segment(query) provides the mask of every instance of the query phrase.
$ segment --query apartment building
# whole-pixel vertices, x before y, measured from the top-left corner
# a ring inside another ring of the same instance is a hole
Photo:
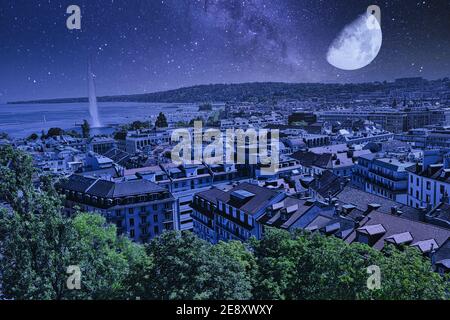
[[[449,203],[448,195],[450,194],[450,153],[443,155],[441,151],[425,151],[423,161],[407,168],[408,174],[408,205],[418,208],[433,208],[437,206],[441,203]]]
[[[106,180],[78,175],[73,175],[56,185],[58,192],[65,196],[65,213],[69,215],[73,214],[77,207],[84,212],[98,213],[105,217],[107,221],[116,225],[119,234],[124,234],[134,241],[144,243],[165,231],[177,229],[178,221],[174,210],[175,199],[168,190],[144,179],[130,180],[123,179],[117,180]]]
[[[129,133],[126,137],[124,145],[122,145],[127,153],[134,154],[141,150],[145,149],[147,147],[164,144],[170,144],[170,136],[168,131],[144,130],[146,131],[137,131]]]
[[[360,156],[353,170],[352,181],[355,186],[357,186],[366,192],[390,199],[403,204],[407,204],[408,182],[408,173],[406,169],[414,164],[414,163],[398,159],[393,157],[381,156],[374,154],[370,154]]]
[[[279,202],[287,196],[283,193],[248,183],[242,183],[227,191],[215,188],[195,194],[192,205],[193,211],[192,216],[194,220],[194,232],[201,238],[213,243],[220,241],[225,241],[234,240],[245,241],[252,237],[260,239],[263,232],[262,224],[257,221],[272,204]]]

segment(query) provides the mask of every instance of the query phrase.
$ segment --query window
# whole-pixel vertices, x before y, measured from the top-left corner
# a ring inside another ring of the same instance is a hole
[[[128,212],[130,215],[134,214],[134,208],[130,208],[129,207]]]
[[[426,195],[426,202],[429,203],[430,203],[430,195]]]
[[[157,235],[159,234],[159,228],[160,227],[156,226],[154,228],[154,234]]]
[[[121,214],[121,210],[115,210],[115,212],[116,216],[120,216]]]
[[[426,188],[427,190],[431,190],[431,183],[432,182],[428,181],[426,183]]]
[[[152,207],[154,211],[158,210],[158,205],[157,204],[153,204],[153,206]]]
[[[130,237],[133,238],[135,237],[135,232],[132,228],[130,231]]]
[[[253,226],[253,217],[252,216],[248,216],[248,224],[251,226]]]
[[[240,211],[240,221],[244,222],[245,216],[244,217],[244,212]]]
[[[154,215],[153,218],[153,220],[156,224],[158,221],[158,215]]]
[[[146,207],[145,206],[141,206],[140,209],[141,212],[145,212],[146,211]]]
[[[134,218],[130,218],[129,222],[130,224],[130,226],[134,226],[135,222],[134,223]]]

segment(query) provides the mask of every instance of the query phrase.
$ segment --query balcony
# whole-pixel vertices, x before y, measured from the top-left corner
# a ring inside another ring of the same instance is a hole
[[[407,176],[403,177],[404,178],[399,177],[395,177],[393,174],[389,174],[384,172],[380,170],[377,170],[372,168],[368,170],[370,171],[369,172],[374,174],[385,178],[395,182],[399,182],[402,181],[407,180]]]

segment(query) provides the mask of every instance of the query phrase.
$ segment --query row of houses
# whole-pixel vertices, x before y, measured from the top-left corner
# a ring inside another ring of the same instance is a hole
[[[192,204],[194,223],[194,231],[199,237],[212,243],[231,240],[246,241],[251,237],[262,238],[267,227],[278,228],[290,231],[299,229],[337,237],[348,243],[358,242],[367,244],[378,250],[382,250],[388,243],[399,247],[406,246],[416,247],[423,255],[431,258],[437,271],[446,273],[449,269],[450,255],[448,251],[449,245],[450,230],[435,224],[425,223],[425,212],[357,189],[349,185],[344,186],[334,179],[330,184],[339,184],[334,187],[329,187],[328,197],[312,197],[301,199],[288,196],[282,192],[265,188],[249,183],[242,183],[228,190],[216,188],[197,193]]]

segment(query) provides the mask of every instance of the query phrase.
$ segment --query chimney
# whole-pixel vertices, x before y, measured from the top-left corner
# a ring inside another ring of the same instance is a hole
[[[396,206],[392,206],[394,207],[391,207],[391,214],[393,215],[397,215],[398,211],[398,208]]]
[[[419,210],[419,221],[424,222],[425,222],[425,220],[427,212],[427,208],[425,207],[420,207]]]
[[[368,213],[369,213],[373,211],[375,211],[381,207],[381,205],[376,203],[372,203],[368,204],[367,214]]]

